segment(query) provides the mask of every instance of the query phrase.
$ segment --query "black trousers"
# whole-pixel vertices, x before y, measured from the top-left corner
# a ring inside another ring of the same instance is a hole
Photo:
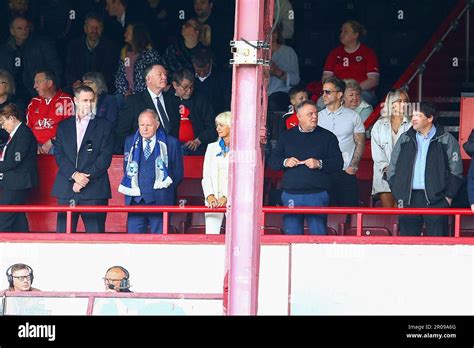
[[[420,236],[422,231],[423,223],[426,225],[426,234],[430,236],[449,236],[448,225],[448,215],[400,215],[399,218],[400,235],[405,236]],[[417,208],[448,208],[449,205],[445,198],[428,205],[425,195],[424,190],[412,190],[410,205],[406,207]]]
[[[107,213],[72,213],[72,232],[76,232],[77,225],[79,216],[81,216],[87,233],[98,233],[105,232],[105,227],[106,217]],[[108,205],[108,199],[94,200],[74,199],[69,200],[63,199],[58,199],[58,205],[69,205],[73,204],[77,206],[82,205]],[[66,232],[66,213],[58,213],[57,220],[57,232],[63,233]]]
[[[0,214],[0,232],[29,232],[28,221],[24,212],[5,212]],[[25,205],[28,195],[29,189],[21,190],[11,190],[4,188],[0,190],[0,205]]]
[[[331,189],[329,193],[330,195],[330,206],[349,207],[353,207],[358,206],[358,196],[359,194],[358,189],[358,185],[356,175],[350,175],[342,170],[339,172],[331,175]]]

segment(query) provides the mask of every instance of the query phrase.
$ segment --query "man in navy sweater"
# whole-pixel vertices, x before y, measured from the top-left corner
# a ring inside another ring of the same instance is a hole
[[[299,125],[283,133],[278,141],[277,145],[270,158],[269,164],[276,170],[284,170],[282,186],[283,191],[282,196],[283,205],[290,207],[303,207],[328,206],[329,202],[328,192],[331,185],[331,175],[341,170],[343,166],[343,160],[336,135],[327,130],[317,126],[318,116],[315,104],[311,101],[302,101],[296,108]],[[304,218],[306,217],[311,234],[327,234],[326,215],[306,214],[286,214],[283,218],[284,234],[303,234]]]

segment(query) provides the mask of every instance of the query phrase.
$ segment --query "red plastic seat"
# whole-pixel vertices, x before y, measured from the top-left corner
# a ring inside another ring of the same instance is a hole
[[[338,235],[337,231],[332,227],[327,226],[327,235]],[[305,226],[304,229],[304,235],[311,235],[309,228],[310,227]]]
[[[179,221],[179,227],[180,225],[179,232],[182,233],[187,233],[188,228],[194,225],[199,227],[200,225],[204,226],[204,213],[184,213],[184,220]],[[195,196],[180,196],[177,200],[179,206],[204,206],[204,198]],[[199,233],[198,231],[194,233]]]
[[[192,225],[188,227],[187,227],[184,233],[187,234],[205,234],[205,225]],[[225,234],[225,227],[223,226],[222,225],[220,234]]]
[[[367,226],[363,226],[362,233],[363,236],[391,236],[391,233],[388,228],[382,227]],[[356,227],[352,227],[344,231],[344,235],[356,235],[357,233],[357,229]]]
[[[282,235],[283,233],[282,229],[280,227],[274,226],[264,226],[264,235]]]

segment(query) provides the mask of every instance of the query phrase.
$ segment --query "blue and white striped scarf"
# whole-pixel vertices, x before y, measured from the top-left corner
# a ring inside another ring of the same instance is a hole
[[[126,172],[118,189],[119,192],[128,196],[140,196],[141,194],[138,182],[138,177],[140,161],[140,154],[142,150],[142,138],[138,129],[134,137],[132,146],[127,157],[126,153],[124,160],[127,161]],[[155,159],[155,181],[152,189],[163,189],[169,187],[173,182],[172,178],[168,175],[168,163],[167,138],[164,131],[160,126],[156,133],[156,144],[153,152]]]

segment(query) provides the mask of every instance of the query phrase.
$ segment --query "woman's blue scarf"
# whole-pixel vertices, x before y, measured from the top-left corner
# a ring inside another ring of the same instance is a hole
[[[223,138],[222,137],[219,141],[219,145],[222,151],[215,156],[218,157],[223,156],[229,152],[230,148],[230,146],[226,146]]]

